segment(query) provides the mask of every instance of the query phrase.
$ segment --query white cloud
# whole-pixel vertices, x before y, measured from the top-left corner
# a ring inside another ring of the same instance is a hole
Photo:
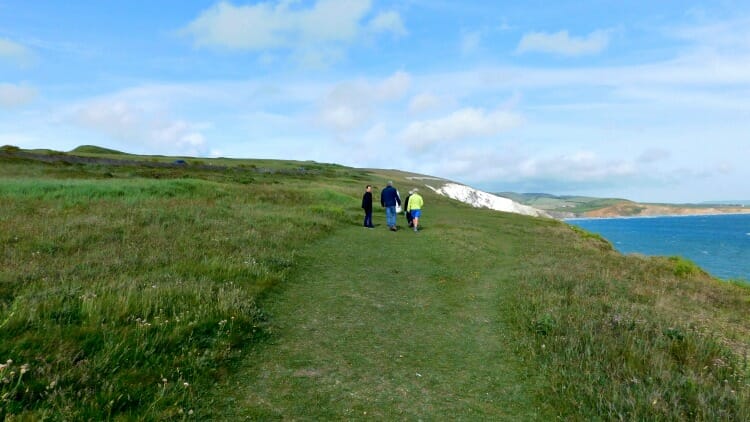
[[[10,84],[6,84],[0,83],[0,108],[6,108],[6,109],[19,107],[32,102],[36,97],[37,93],[35,89],[27,86]]]
[[[167,117],[164,111],[156,110],[149,106],[142,107],[117,98],[109,98],[89,102],[74,108],[71,116],[72,122],[81,127],[104,134],[114,139],[139,144],[143,144],[157,151],[172,151],[182,154],[204,155],[205,151],[205,136],[200,132],[205,126]]]
[[[362,141],[366,144],[377,144],[388,139],[389,133],[384,123],[377,123],[370,128],[364,133],[362,137]]]
[[[401,99],[408,91],[411,84],[410,74],[400,71],[379,82],[361,81],[350,81],[337,84],[331,89],[323,102],[320,112],[320,117],[323,123],[338,132],[346,132],[360,127],[367,123],[373,116],[374,108],[380,104]]]
[[[173,120],[175,121],[161,122],[155,124],[151,131],[151,139],[161,144],[166,145],[175,146],[180,150],[185,150],[186,147],[190,149],[202,147],[205,143],[205,137],[197,130],[195,126],[187,122],[180,120]]]
[[[527,178],[558,179],[579,182],[633,176],[638,173],[634,164],[621,160],[603,160],[595,153],[588,151],[578,151],[573,153],[544,159],[530,158],[519,164],[518,175]]]
[[[482,37],[481,32],[477,31],[473,31],[462,34],[461,41],[461,52],[466,55],[474,54],[479,50],[481,42]]]
[[[689,41],[699,48],[707,48],[716,51],[721,51],[735,54],[740,51],[747,52],[750,48],[750,34],[748,28],[750,24],[750,19],[746,17],[723,21],[680,26],[667,29],[667,35],[671,36],[678,39]]]
[[[372,32],[379,33],[391,33],[395,36],[404,36],[408,34],[401,17],[400,14],[394,11],[387,11],[379,14],[369,22],[368,26]]]
[[[283,48],[297,48],[301,46],[331,43],[351,42],[356,38],[362,29],[360,22],[371,8],[371,0],[352,0],[348,1],[328,0],[319,0],[310,8],[302,8],[294,1],[287,0],[276,2],[263,2],[255,4],[236,6],[224,0],[202,13],[184,29],[185,33],[192,35],[197,46],[217,47],[241,50],[261,50]],[[400,19],[397,15],[387,13],[378,16],[370,23],[380,30],[397,30]]]
[[[365,123],[370,115],[370,110],[366,107],[359,107],[350,105],[338,104],[333,104],[324,108],[321,113],[322,122],[338,131],[348,131],[356,128]]]
[[[443,102],[440,98],[433,94],[428,92],[426,93],[422,93],[417,95],[412,98],[409,104],[409,111],[412,113],[420,113],[435,109],[439,107]]]
[[[608,47],[610,32],[602,30],[597,30],[585,37],[580,37],[570,36],[567,31],[560,31],[556,33],[532,32],[525,34],[522,38],[517,48],[518,53],[535,52],[549,53],[567,56],[579,56],[599,53]]]
[[[376,87],[374,91],[375,97],[382,101],[396,100],[404,96],[410,87],[411,83],[411,78],[409,74],[402,71],[398,71],[386,79]]]
[[[298,49],[294,56],[294,60],[303,67],[309,69],[325,69],[338,62],[344,57],[344,51],[338,47],[327,45],[328,46],[309,47]]]
[[[82,126],[104,132],[118,138],[127,138],[135,134],[141,123],[140,118],[142,111],[135,110],[129,105],[123,102],[111,102],[99,101],[99,102],[87,104],[77,109],[74,115],[75,121]]]
[[[0,38],[0,59],[6,59],[20,66],[26,66],[32,61],[32,55],[29,49],[20,44],[7,39]]]
[[[478,108],[465,108],[456,111],[445,117],[432,120],[415,121],[411,123],[400,133],[399,138],[408,145],[416,149],[422,149],[436,143],[493,136],[518,126],[523,122],[520,115],[508,111],[498,110],[488,112]]]

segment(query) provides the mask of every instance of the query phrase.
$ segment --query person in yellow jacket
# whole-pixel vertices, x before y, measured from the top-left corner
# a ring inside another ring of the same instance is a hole
[[[414,232],[418,232],[419,219],[421,215],[421,210],[424,203],[423,199],[419,193],[416,187],[409,199],[407,206],[407,212],[410,213],[413,220],[413,226]]]

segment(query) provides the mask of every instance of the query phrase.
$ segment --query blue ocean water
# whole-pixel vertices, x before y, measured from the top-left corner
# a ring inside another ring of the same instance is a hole
[[[646,255],[681,256],[689,259],[714,276],[723,279],[735,279],[750,280],[750,213],[739,215],[727,215],[627,218],[589,219],[568,219],[568,223],[599,234],[611,242],[616,249],[623,253],[641,253]]]

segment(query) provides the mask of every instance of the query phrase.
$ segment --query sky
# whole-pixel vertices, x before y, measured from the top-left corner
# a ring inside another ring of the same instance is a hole
[[[491,192],[510,191],[625,198],[637,201],[679,203],[750,198],[750,1],[599,1],[289,0],[247,1],[152,0],[104,1],[0,0],[0,145],[69,151],[80,145],[96,145],[131,153],[199,157],[263,158],[309,160],[356,167],[397,169],[445,178]]]

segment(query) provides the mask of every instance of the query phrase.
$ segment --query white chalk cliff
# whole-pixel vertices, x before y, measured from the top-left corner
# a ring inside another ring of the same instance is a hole
[[[426,184],[426,186],[435,192],[442,195],[465,203],[477,208],[488,208],[493,210],[502,211],[537,217],[550,217],[546,212],[532,207],[521,204],[510,199],[498,196],[463,185],[451,182],[448,182],[437,188]],[[435,181],[440,179],[431,179]]]

